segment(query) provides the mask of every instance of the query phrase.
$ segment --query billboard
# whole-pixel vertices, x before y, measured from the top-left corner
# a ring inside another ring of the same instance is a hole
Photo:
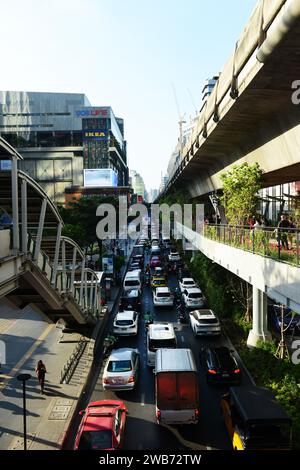
[[[83,139],[86,140],[107,140],[109,135],[109,132],[106,130],[85,130],[83,133]]]
[[[98,108],[90,108],[86,107],[86,108],[75,110],[76,117],[97,117],[95,116],[102,117],[109,117],[110,113],[110,108],[106,107]]]
[[[111,169],[84,169],[84,187],[118,187],[118,173]]]

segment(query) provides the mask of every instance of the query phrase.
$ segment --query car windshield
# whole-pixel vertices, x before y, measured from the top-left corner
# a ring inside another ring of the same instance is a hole
[[[108,449],[112,449],[112,434],[111,430],[102,430],[100,431],[84,431],[81,436],[78,448],[80,450],[87,450]]]
[[[190,280],[192,281],[183,281],[184,285],[193,285],[194,283],[194,281]]]
[[[107,370],[109,372],[118,372],[116,373],[124,372],[128,372],[132,370],[131,363],[131,361],[129,360],[117,360],[115,361],[110,361],[108,365]]]
[[[154,352],[155,351],[158,349],[163,348],[176,348],[176,342],[175,338],[170,338],[172,339],[156,339],[158,340],[151,339],[149,343],[149,347],[150,351]]]
[[[125,282],[125,286],[135,286],[139,285],[139,281],[137,280],[126,280]]]
[[[189,293],[188,297],[191,299],[198,299],[202,298],[202,294],[200,293]]]
[[[132,326],[134,322],[132,322],[134,321],[129,319],[126,319],[122,320],[118,320],[116,321],[116,325],[121,326]]]
[[[157,293],[157,297],[162,297],[162,298],[166,297],[170,297],[170,293],[168,292],[164,292],[166,293]]]
[[[290,439],[290,434],[291,430],[289,424],[271,424],[269,425],[253,425],[249,426],[245,429],[246,435],[247,440],[249,440],[253,447],[260,445],[261,443],[262,447],[271,446],[277,443],[289,443]]]
[[[199,319],[199,323],[202,324],[218,324],[218,319],[214,318],[209,318],[207,319]]]

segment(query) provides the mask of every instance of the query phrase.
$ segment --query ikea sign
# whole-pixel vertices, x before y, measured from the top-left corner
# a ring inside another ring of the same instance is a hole
[[[83,138],[86,140],[104,140],[108,138],[108,133],[107,131],[99,130],[87,130],[89,131],[84,131]]]

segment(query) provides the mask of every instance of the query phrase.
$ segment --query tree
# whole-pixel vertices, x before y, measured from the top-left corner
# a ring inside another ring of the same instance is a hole
[[[233,225],[244,225],[251,216],[255,213],[258,200],[257,194],[261,186],[262,171],[258,163],[250,165],[247,162],[240,165],[235,165],[228,172],[221,174],[221,180],[223,184],[223,196],[220,198],[226,210],[226,216],[229,223]]]
[[[60,212],[65,224],[63,234],[72,238],[83,248],[87,249],[93,246],[96,241],[98,243],[99,251],[99,260],[101,263],[102,253],[102,240],[98,239],[96,233],[96,226],[101,218],[96,215],[97,207],[101,204],[111,204],[115,207],[117,215],[117,222],[118,220],[118,201],[115,197],[97,196],[93,196],[89,197],[85,196],[68,204],[68,208],[60,208]]]

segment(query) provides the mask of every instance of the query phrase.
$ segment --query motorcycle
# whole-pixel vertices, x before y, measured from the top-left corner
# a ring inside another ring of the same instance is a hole
[[[144,320],[146,329],[147,329],[149,325],[153,323],[154,319],[153,315],[150,313],[148,313],[144,315]]]
[[[177,312],[178,322],[184,324],[188,323],[185,306],[180,301],[177,306]]]
[[[103,355],[104,357],[108,357],[108,356],[118,340],[118,338],[112,334],[109,333],[104,339],[103,344]]]

